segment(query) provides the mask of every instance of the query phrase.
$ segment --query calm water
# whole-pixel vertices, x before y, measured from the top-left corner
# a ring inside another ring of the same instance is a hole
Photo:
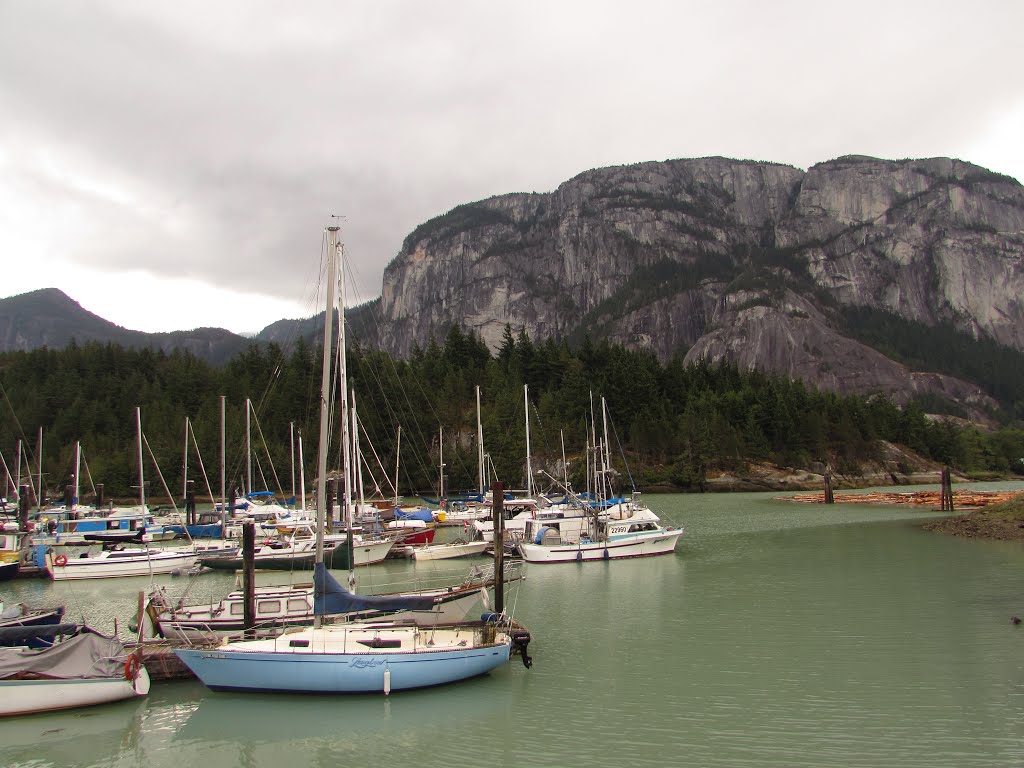
[[[213,694],[196,682],[157,683],[146,700],[0,722],[0,763],[11,768],[202,765],[208,768],[391,766],[415,760],[418,768],[493,765],[550,766],[929,766],[1024,766],[1024,626],[1012,626],[1010,617],[1024,614],[1024,545],[962,540],[922,531],[914,524],[937,513],[859,505],[806,505],[777,501],[772,493],[702,496],[649,496],[647,501],[664,517],[688,530],[676,555],[635,561],[531,567],[515,601],[516,614],[533,632],[534,667],[527,671],[518,660],[491,676],[444,688],[384,696],[320,697]],[[131,579],[73,585],[21,580],[2,587],[7,602],[62,602],[98,624],[127,623],[143,581]],[[465,566],[395,563],[360,571],[360,588],[370,591],[402,576],[462,576]],[[192,594],[220,594],[231,585],[230,577],[207,575],[190,581]],[[172,590],[181,591],[189,580],[160,577]]]

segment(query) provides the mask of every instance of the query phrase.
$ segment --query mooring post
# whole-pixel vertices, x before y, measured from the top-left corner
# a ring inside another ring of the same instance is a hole
[[[829,504],[833,504],[834,502],[831,473],[827,470],[824,474],[824,503]]]
[[[255,614],[255,567],[254,563],[255,547],[255,526],[254,521],[248,520],[243,523],[242,537],[243,551],[243,586],[244,604],[243,611],[244,633],[247,638],[254,638]]]
[[[96,498],[95,505],[96,509],[100,509],[103,507],[105,499],[104,494],[104,484],[99,482],[96,486]]]
[[[19,488],[19,498],[18,502],[19,518],[19,531],[28,532],[29,504],[30,506],[29,490],[27,485],[21,485]]]
[[[503,548],[504,532],[503,493],[503,482],[495,481],[492,485],[492,509],[495,556],[494,560],[495,576],[495,612],[500,615],[504,610]]]

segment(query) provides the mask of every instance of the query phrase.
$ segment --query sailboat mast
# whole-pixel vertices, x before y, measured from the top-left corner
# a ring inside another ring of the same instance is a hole
[[[251,439],[251,401],[247,397],[246,402],[245,426],[246,431],[247,472],[245,494],[251,494],[253,490],[252,483],[252,462]]]
[[[348,525],[351,515],[350,507],[353,498],[354,480],[353,463],[351,452],[350,420],[348,402],[347,374],[346,335],[344,312],[346,295],[346,287],[343,254],[343,246],[339,243],[337,247],[338,253],[338,269],[337,273],[338,289],[338,345],[339,373],[339,392],[342,410],[341,415],[341,426],[342,454],[344,485],[342,492],[341,520]]]
[[[15,484],[18,494],[19,504],[21,500],[20,496],[21,492],[21,474],[22,452],[22,442],[20,438],[17,442],[16,457],[16,471]]]
[[[220,398],[220,414],[221,418],[220,433],[220,488],[222,519],[226,520],[227,509],[226,500],[226,469],[225,465],[226,443],[226,429],[225,425],[226,417],[226,405],[225,407],[226,396],[221,395]]]
[[[183,450],[183,497],[187,497],[188,489],[188,454],[189,432],[189,417],[185,416],[185,420]]]
[[[38,446],[38,483],[37,500],[40,508],[44,505],[43,492],[43,474],[42,470],[43,452],[43,428],[39,427]]]
[[[144,508],[146,503],[145,498],[144,473],[143,447],[141,418],[141,410],[139,406],[136,409],[137,435],[139,476],[139,495],[140,507]]]
[[[477,436],[478,440],[478,489],[482,498],[486,491],[484,473],[485,475],[485,457],[481,417],[481,411],[480,388],[478,384],[475,389],[476,395]]]
[[[299,479],[300,509],[306,510],[305,489],[304,462],[303,453],[301,430],[297,430],[297,435],[299,466]]]
[[[79,500],[80,484],[79,477],[80,473],[81,455],[80,441],[76,441],[75,448],[75,462],[74,485],[74,493],[72,499],[72,509],[77,505]]]
[[[295,476],[295,429],[294,422],[290,422],[290,438],[291,460],[291,491],[292,503],[294,503],[296,497]]]
[[[560,435],[562,459],[563,466],[564,486],[567,494],[569,490],[568,471],[568,465],[566,459],[564,439],[564,431],[560,429]]]
[[[323,563],[323,535],[327,512],[326,488],[329,439],[329,401],[331,394],[331,363],[333,311],[335,300],[338,227],[328,227],[328,237],[326,303],[319,421],[320,429],[318,452],[316,549],[315,556],[317,563]],[[314,626],[319,627],[321,623],[320,617],[316,615]]]
[[[443,506],[444,502],[444,495],[445,491],[444,486],[444,471],[445,465],[443,459],[443,427],[439,427],[439,501]]]
[[[524,384],[525,431],[526,443],[526,459],[527,481],[527,497],[532,499],[534,495],[533,488],[533,479],[531,462],[530,439],[530,425],[529,410],[528,385]]]
[[[401,426],[398,425],[397,430],[396,449],[395,472],[395,480],[394,484],[395,498],[394,505],[396,510],[399,508],[399,476],[400,456],[401,434]]]
[[[603,431],[603,436],[604,452],[602,458],[603,462],[606,497],[610,499],[612,495],[612,490],[610,482],[610,472],[611,468],[610,453],[610,447],[607,423],[607,414],[606,399],[602,396],[601,400]]]
[[[356,484],[353,488],[358,490],[358,505],[357,509],[362,510],[364,501],[364,490],[361,466],[361,455],[359,447],[359,434],[355,390],[351,389],[351,413],[352,461]],[[355,566],[353,520],[352,507],[351,503],[348,507],[348,515],[346,519],[347,535],[347,542],[350,570],[349,582],[354,585],[355,581],[354,570]]]

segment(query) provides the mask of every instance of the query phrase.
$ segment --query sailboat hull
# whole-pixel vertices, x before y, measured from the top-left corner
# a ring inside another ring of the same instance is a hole
[[[466,635],[466,647],[455,647],[447,641],[429,644],[436,631],[409,627],[393,630],[363,631],[363,640],[358,639],[359,632],[335,627],[326,627],[281,636],[272,640],[239,643],[244,649],[232,650],[229,643],[214,650],[178,649],[174,651],[206,686],[214,690],[305,693],[368,693],[431,687],[483,675],[508,662],[511,654],[511,640],[500,633],[494,643],[478,644]],[[367,651],[365,645],[370,642],[402,643],[393,651]],[[333,651],[343,645],[347,650]],[[400,640],[396,631],[405,634]]]

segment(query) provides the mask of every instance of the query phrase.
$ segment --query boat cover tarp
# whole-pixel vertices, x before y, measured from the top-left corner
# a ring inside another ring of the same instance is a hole
[[[319,615],[337,614],[372,610],[376,611],[431,610],[435,603],[435,598],[430,596],[363,596],[352,593],[334,578],[321,562],[314,566],[314,614]]]
[[[0,626],[0,646],[26,645],[37,648],[50,646],[54,637],[61,635],[75,635],[83,626],[75,623],[59,624],[55,622],[50,624],[30,624],[6,626]]]
[[[420,520],[427,523],[434,523],[434,516],[431,510],[427,509],[418,509],[410,511],[404,511],[395,509],[395,520]]]
[[[40,650],[17,648],[0,648],[0,679],[27,673],[58,679],[87,678],[106,678],[124,676],[127,653],[120,640],[90,631],[86,631],[49,648]]]

